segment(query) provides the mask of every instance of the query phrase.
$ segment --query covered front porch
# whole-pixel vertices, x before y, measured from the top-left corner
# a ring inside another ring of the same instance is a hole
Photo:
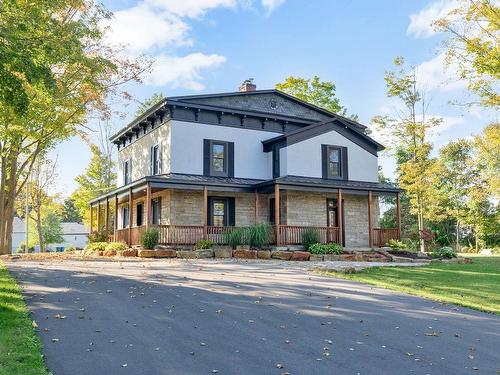
[[[231,178],[221,178],[197,176],[196,178],[178,175],[150,177],[116,190],[91,202],[90,232],[105,232],[109,241],[123,242],[133,246],[139,244],[142,233],[151,227],[159,230],[161,244],[170,245],[190,246],[203,239],[207,239],[219,245],[225,245],[227,233],[238,227],[245,227],[261,223],[270,223],[274,229],[269,242],[277,246],[289,246],[302,245],[303,233],[313,227],[322,243],[338,243],[345,247],[372,247],[383,246],[391,239],[401,239],[399,189],[378,184],[352,183],[345,181],[332,182],[306,181],[286,177],[268,181]],[[396,204],[397,228],[381,228],[378,221],[380,196],[394,195]]]

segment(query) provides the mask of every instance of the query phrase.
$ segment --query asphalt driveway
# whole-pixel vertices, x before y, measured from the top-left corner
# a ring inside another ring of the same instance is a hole
[[[498,374],[500,370],[500,317],[355,283],[311,274],[290,262],[288,266],[272,262],[159,261],[16,261],[5,262],[25,289],[26,301],[38,326],[48,365],[55,375],[131,374],[135,375],[262,374],[362,374]]]

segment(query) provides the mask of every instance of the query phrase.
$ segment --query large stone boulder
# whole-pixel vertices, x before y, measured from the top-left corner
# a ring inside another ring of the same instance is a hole
[[[116,250],[108,249],[109,250],[104,250],[103,255],[103,256],[110,257],[115,256],[117,255],[117,251]]]
[[[257,257],[260,259],[270,259],[271,257],[271,251],[269,250],[258,250],[257,253]]]
[[[289,260],[296,261],[308,261],[310,257],[310,253],[305,251],[294,251],[292,254],[291,259]]]
[[[144,249],[142,249],[137,251],[138,257],[143,258],[154,258],[155,256],[156,251],[154,250]]]
[[[195,251],[189,250],[177,250],[176,255],[177,253],[177,258],[186,259],[192,259],[196,258],[196,254]]]
[[[222,246],[220,247],[216,247],[214,250],[214,254],[215,258],[231,258],[232,256],[232,248],[228,246]]]
[[[154,250],[155,252],[155,257],[158,258],[173,258],[177,257],[177,253],[175,249],[171,249],[164,248],[166,249],[160,249]]]
[[[130,248],[129,249],[123,250],[118,253],[119,256],[128,257],[136,257],[137,255],[137,250]]]
[[[250,250],[250,245],[238,245],[236,248],[236,250]]]
[[[286,260],[290,260],[292,257],[293,252],[289,251],[274,251],[271,253],[271,257],[275,259]]]
[[[214,256],[214,250],[210,249],[197,249],[199,250],[195,250],[195,257],[198,258],[213,258]]]
[[[257,251],[255,250],[253,250],[235,249],[232,254],[234,258],[247,259],[257,259]]]
[[[310,256],[309,260],[312,261],[323,261],[324,259],[324,255],[318,254],[310,254]]]

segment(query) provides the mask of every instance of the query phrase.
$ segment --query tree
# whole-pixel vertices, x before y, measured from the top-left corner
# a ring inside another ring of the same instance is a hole
[[[284,82],[275,84],[275,88],[297,98],[334,113],[344,116],[346,115],[346,109],[340,105],[340,101],[336,96],[336,88],[334,83],[329,81],[320,81],[319,77],[315,75],[312,79],[292,76],[287,77]],[[356,116],[352,119],[356,121]]]
[[[64,242],[64,238],[62,236],[63,232],[61,222],[59,217],[54,211],[49,211],[43,219],[42,222],[42,226],[43,242],[47,245],[51,244]]]
[[[398,172],[398,182],[409,198],[411,213],[416,215],[417,221],[419,246],[421,251],[425,251],[424,220],[435,217],[439,214],[437,202],[439,196],[436,188],[439,175],[439,165],[430,156],[432,146],[427,139],[429,130],[441,123],[440,119],[426,117],[426,105],[423,94],[417,88],[417,80],[414,68],[407,69],[404,65],[404,58],[395,58],[395,65],[399,70],[395,72],[386,72],[385,77],[388,98],[398,98],[402,103],[405,111],[392,117],[386,116],[375,116],[372,121],[390,140],[397,159]]]
[[[58,142],[78,133],[90,114],[96,112],[101,116],[108,116],[110,111],[106,100],[123,94],[117,90],[121,85],[132,80],[137,80],[148,64],[126,58],[120,51],[104,43],[104,31],[99,26],[111,15],[91,0],[43,0],[38,2],[6,1],[0,3],[1,70],[0,77],[6,88],[0,94],[0,254],[10,252],[12,241],[12,224],[16,197],[22,190],[38,157],[46,152]],[[26,66],[22,66],[23,53],[29,55]],[[30,69],[31,62],[44,69]],[[16,76],[21,80],[13,83],[11,76]],[[17,90],[18,84],[22,84],[22,90]],[[28,53],[20,52],[32,48]],[[20,98],[10,97],[19,94]]]
[[[497,107],[500,103],[500,95],[498,91],[498,82],[500,78],[500,6],[497,1],[483,0],[459,0],[455,8],[443,17],[434,22],[435,29],[446,33],[450,36],[445,42],[447,58],[446,63],[456,65],[460,78],[468,81],[468,89],[481,97],[481,104],[488,107]]]
[[[500,200],[500,123],[493,123],[484,128],[482,134],[474,137],[474,145],[477,151],[477,159],[482,166],[481,170],[485,181],[487,182],[487,188],[492,196],[495,200]]]
[[[114,189],[115,185],[116,173],[112,172],[114,168],[114,162],[107,157],[96,145],[91,145],[91,151],[92,155],[91,160],[84,173],[75,178],[78,187],[71,197],[73,199],[78,210],[83,219],[84,223],[89,224],[90,218],[89,201]]]
[[[138,117],[143,114],[153,106],[166,98],[165,97],[160,91],[159,93],[155,93],[150,97],[144,101],[140,103],[135,113],[135,116]]]
[[[66,198],[68,199],[65,199],[62,206],[61,221],[64,222],[72,222],[81,223],[82,221],[82,217],[79,211],[75,205],[75,201],[71,198]]]

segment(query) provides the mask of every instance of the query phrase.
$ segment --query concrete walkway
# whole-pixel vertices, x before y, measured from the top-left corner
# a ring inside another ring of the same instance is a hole
[[[11,260],[6,263],[25,289],[26,299],[43,341],[48,365],[55,375],[171,374],[175,375],[222,374],[364,374],[496,374],[500,369],[500,317],[397,293],[349,281],[333,279],[308,272],[304,263],[183,260],[128,261],[82,260],[44,261]]]

